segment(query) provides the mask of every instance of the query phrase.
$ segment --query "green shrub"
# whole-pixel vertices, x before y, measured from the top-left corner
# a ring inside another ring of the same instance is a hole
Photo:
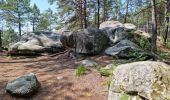
[[[86,73],[87,69],[82,65],[80,65],[75,71],[76,76],[80,77],[82,75]]]
[[[99,71],[100,75],[103,76],[108,77],[112,74],[112,70],[108,69],[101,68]]]
[[[134,52],[129,52],[129,54],[131,58],[130,60],[133,61],[144,61],[148,59],[150,57],[144,54],[139,51],[132,51]]]
[[[165,52],[160,49],[158,49],[157,52],[158,56],[159,54],[160,59],[169,59],[170,57],[170,52]]]
[[[4,32],[2,38],[2,43],[3,47],[7,47],[11,44],[9,43],[14,43],[18,41],[19,39],[19,38],[17,34],[14,30],[15,29],[10,28]]]
[[[132,42],[136,43],[136,44],[142,48],[142,49],[149,50],[151,49],[151,42],[150,38],[146,38],[141,36],[135,36]]]

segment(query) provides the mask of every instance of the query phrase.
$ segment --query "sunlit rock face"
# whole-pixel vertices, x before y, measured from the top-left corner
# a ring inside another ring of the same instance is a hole
[[[14,44],[9,47],[9,52],[18,54],[21,53],[26,53],[24,54],[29,53],[27,54],[36,53],[48,53],[59,52],[63,50],[64,49],[60,41],[60,34],[55,33],[51,32],[34,32],[30,33],[27,33],[22,36],[20,41]]]
[[[137,30],[137,28],[134,24],[130,23],[126,23],[124,24],[118,21],[106,21],[100,24],[100,29],[106,32],[108,36],[112,43],[113,44],[120,42],[121,40],[128,39],[133,39],[133,37],[145,37],[141,32],[140,34]]]
[[[147,61],[141,61],[143,62],[139,62],[124,64],[119,66],[115,69],[113,73],[114,73],[110,87],[109,92],[108,100],[122,100],[119,98],[125,97],[130,99],[126,99],[128,100],[133,100],[131,99],[135,97],[141,99],[132,99],[135,100],[140,100],[143,98],[147,99],[148,100],[169,100],[170,98],[170,66],[166,64],[161,62]]]
[[[106,21],[100,24],[100,28],[98,28],[106,32],[110,40],[113,44],[118,42],[124,39],[125,37],[126,39],[126,34],[124,29],[124,25],[118,21]]]

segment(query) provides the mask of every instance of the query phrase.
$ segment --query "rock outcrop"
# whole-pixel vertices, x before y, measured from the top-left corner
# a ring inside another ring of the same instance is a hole
[[[98,29],[92,28],[88,28],[90,29],[83,29],[73,32],[67,32],[63,33],[63,35],[61,37],[61,41],[64,47],[65,46],[67,48],[75,48],[76,52],[80,54],[90,55],[102,53],[109,45],[109,39],[105,33],[104,32],[104,31]]]
[[[130,32],[135,31],[136,30],[136,26],[134,24],[130,23],[125,23],[124,25],[125,31]]]
[[[64,49],[60,41],[60,35],[55,33],[49,32],[35,32],[31,33],[27,33],[22,36],[20,41],[14,44],[9,47],[9,54],[13,55],[14,54],[23,54],[23,55],[27,54],[30,55],[28,54],[44,53],[51,53],[63,51]]]
[[[127,100],[132,100],[132,98],[139,98],[134,100],[138,100],[161,100],[169,100],[170,98],[170,66],[166,64],[161,62],[147,61],[143,61],[141,62],[137,62],[125,64],[119,66],[115,69],[113,73],[114,73],[110,87],[109,92],[108,100],[121,100],[121,98],[126,97]]]
[[[112,56],[120,58],[133,58],[142,57],[146,57],[146,59],[148,58],[152,58],[151,54],[148,53],[143,50],[138,46],[134,43],[128,40],[123,40],[121,41],[115,45],[106,49],[105,52],[106,55]]]
[[[12,81],[7,84],[6,89],[7,93],[11,94],[12,96],[25,97],[29,97],[36,93],[40,87],[40,84],[37,79],[35,75],[36,74],[31,73],[29,74],[27,74],[16,79]]]
[[[118,21],[106,21],[100,24],[100,28],[98,28],[106,32],[111,42],[111,44],[114,44],[124,39],[125,37],[126,39],[126,34],[124,29],[124,25]]]
[[[127,23],[123,24],[118,21],[107,21],[103,22],[100,26],[100,29],[104,31],[105,31],[105,34],[106,32],[111,42],[111,45],[114,45],[122,40],[127,39],[135,43],[141,47],[144,48],[148,48],[146,49],[150,48],[151,44],[150,46],[151,42],[151,39],[149,34],[141,31],[138,31],[135,25],[131,23]]]

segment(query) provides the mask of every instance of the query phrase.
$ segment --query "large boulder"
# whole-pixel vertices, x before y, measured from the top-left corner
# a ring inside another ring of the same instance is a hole
[[[124,39],[125,37],[126,39],[126,34],[124,29],[124,25],[118,21],[106,21],[100,24],[100,28],[98,28],[106,32],[111,42],[111,44],[117,43],[118,42]]]
[[[135,31],[137,27],[133,24],[131,23],[126,23],[122,24],[121,22],[117,21],[106,21],[100,24],[100,29],[103,29],[107,31],[108,32],[112,31],[113,30],[118,28],[121,27],[125,29],[125,31],[130,32],[131,31]],[[111,31],[109,31],[109,30],[110,30]]]
[[[29,74],[27,74],[16,79],[12,81],[7,84],[6,89],[7,93],[8,93],[14,96],[24,97],[28,97],[33,95],[33,94],[37,92],[40,87],[40,84],[37,79],[35,75],[36,74],[31,73]]]
[[[131,100],[134,96],[139,99],[132,99],[134,100],[169,100],[170,98],[170,66],[166,64],[161,62],[147,61],[143,61],[141,62],[137,62],[126,64],[121,65],[116,68],[113,73],[114,73],[110,87],[109,92],[108,100]],[[127,98],[125,99],[120,99],[122,98]]]
[[[122,40],[126,39],[130,40],[138,45],[142,48],[150,51],[151,45],[151,38],[150,34],[137,30],[136,31],[137,27],[133,24],[131,23],[127,23],[123,24],[117,21],[106,21],[102,23],[101,22],[100,29],[106,32],[111,42],[111,45],[114,45]]]
[[[29,53],[27,54],[32,53],[50,53],[59,52],[63,50],[64,50],[64,49],[60,41],[60,34],[49,32],[34,32],[30,33],[27,33],[23,35],[22,36],[20,41],[14,44],[9,47],[9,53],[13,54],[14,53],[18,54],[22,53],[24,54]]]
[[[68,48],[75,48],[76,52],[82,54],[89,55],[98,54],[105,50],[109,45],[109,39],[105,33],[104,32],[104,31],[98,29],[92,28],[88,28],[90,29],[83,29],[73,32],[67,32],[63,33],[63,35],[61,37],[61,41],[63,45],[64,46]]]
[[[106,55],[112,56],[120,58],[138,58],[145,57],[145,59],[147,59],[151,57],[151,55],[143,50],[137,45],[129,40],[125,40],[127,39],[120,41],[120,42],[113,46],[106,49],[105,52]]]
[[[124,25],[118,21],[106,21],[102,23],[101,23],[99,28],[101,29],[105,29],[114,28],[115,29],[119,27],[124,27]]]
[[[124,27],[127,32],[131,32],[136,30],[136,26],[134,24],[130,23],[126,23],[125,22]]]

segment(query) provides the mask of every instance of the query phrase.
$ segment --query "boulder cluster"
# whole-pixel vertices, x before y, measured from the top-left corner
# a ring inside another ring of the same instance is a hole
[[[9,47],[9,54],[12,55],[20,55],[18,54],[25,55],[33,55],[45,53],[56,53],[61,52],[66,49],[75,50],[73,51],[79,54],[88,55],[105,54],[110,56],[114,56],[122,58],[126,58],[133,57],[134,54],[137,53],[141,56],[151,56],[145,49],[146,45],[150,48],[147,44],[150,44],[150,37],[145,36],[141,31],[141,33],[136,30],[136,26],[130,23],[127,23],[123,24],[117,21],[106,21],[101,24],[99,29],[95,28],[81,29],[76,31],[70,32],[72,31],[61,31],[61,33],[45,32],[34,32],[25,34],[22,36],[20,41],[14,44]],[[143,41],[138,41],[143,38]]]
[[[128,23],[123,24],[117,21],[106,21],[101,24],[99,29],[95,28],[81,29],[73,32],[69,31],[61,31],[61,33],[43,32],[36,32],[28,33],[23,35],[20,41],[14,44],[9,47],[9,55],[17,55],[21,54],[28,55],[32,55],[46,53],[58,53],[62,52],[67,49],[68,49],[76,54],[83,55],[94,55],[103,54],[114,57],[118,58],[122,58],[126,59],[133,58],[142,59],[140,60],[152,59],[153,55],[149,52],[151,47],[151,38],[150,34],[137,30],[135,25]],[[161,62],[147,61],[138,62],[120,65],[116,67],[113,72],[113,76],[111,82],[109,90],[108,100],[170,100],[170,69],[169,65],[167,65]],[[31,73],[20,77],[8,83],[6,87],[6,91],[12,95],[19,96],[29,96],[37,92],[40,86],[40,84],[33,73]],[[81,62],[85,67],[90,66],[94,66],[99,65],[95,62],[90,60],[84,60]],[[111,68],[113,64],[110,64],[107,69]]]

